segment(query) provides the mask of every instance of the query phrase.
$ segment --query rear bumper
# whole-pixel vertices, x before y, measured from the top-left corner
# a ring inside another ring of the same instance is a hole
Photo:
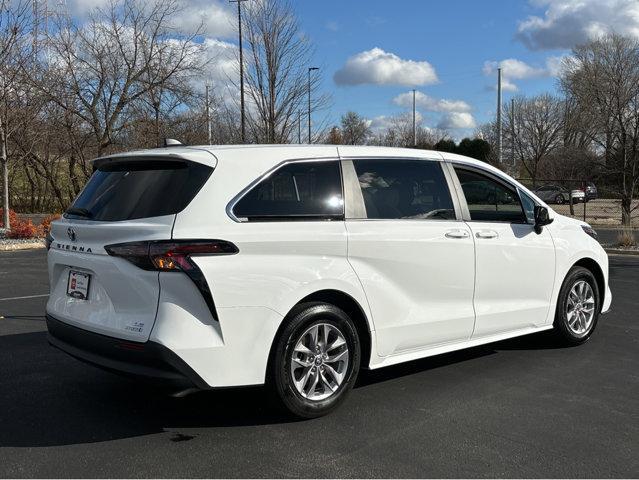
[[[172,351],[161,344],[151,341],[142,343],[128,341],[91,332],[62,322],[47,314],[46,319],[48,330],[48,340],[51,345],[80,360],[110,371],[136,377],[142,377],[165,384],[182,388],[189,388],[194,387],[202,389],[210,388],[207,384],[194,370]]]

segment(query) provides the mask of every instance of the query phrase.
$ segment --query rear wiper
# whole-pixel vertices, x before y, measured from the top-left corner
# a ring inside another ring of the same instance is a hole
[[[64,212],[67,214],[84,217],[89,218],[93,216],[91,212],[87,209],[86,208],[70,207]]]

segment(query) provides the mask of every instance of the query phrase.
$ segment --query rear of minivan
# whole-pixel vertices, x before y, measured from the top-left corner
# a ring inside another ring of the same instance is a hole
[[[48,258],[50,294],[46,309],[50,343],[75,357],[111,370],[160,379],[184,386],[207,386],[196,373],[169,349],[149,339],[157,317],[161,293],[160,274],[173,271],[188,277],[191,296],[197,299],[196,308],[206,308],[212,317],[215,311],[206,280],[190,257],[200,254],[234,254],[234,247],[227,242],[204,239],[172,241],[172,233],[176,215],[188,205],[212,175],[216,164],[216,158],[208,151],[194,149],[168,150],[164,152],[107,157],[94,161],[94,172],[87,185],[60,220],[53,223],[48,242]]]

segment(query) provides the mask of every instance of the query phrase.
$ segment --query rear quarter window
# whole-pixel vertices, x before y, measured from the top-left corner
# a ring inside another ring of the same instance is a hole
[[[93,174],[84,189],[74,202],[65,215],[72,218],[80,218],[99,221],[121,221],[175,214],[183,210],[196,195],[214,170],[206,165],[185,161],[117,161],[99,167]]]

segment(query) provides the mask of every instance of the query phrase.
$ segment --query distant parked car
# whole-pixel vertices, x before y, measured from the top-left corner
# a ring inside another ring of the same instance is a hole
[[[585,202],[586,200],[586,195],[583,189],[575,189],[571,191],[571,194],[573,203]]]
[[[586,183],[585,192],[585,202],[596,199],[598,198],[598,192],[597,188],[593,182],[588,182]]]
[[[542,200],[548,203],[561,204],[570,202],[570,195],[573,199],[573,203],[584,202],[585,194],[583,190],[577,189],[570,191],[558,185],[545,185],[538,188],[534,191]]]

